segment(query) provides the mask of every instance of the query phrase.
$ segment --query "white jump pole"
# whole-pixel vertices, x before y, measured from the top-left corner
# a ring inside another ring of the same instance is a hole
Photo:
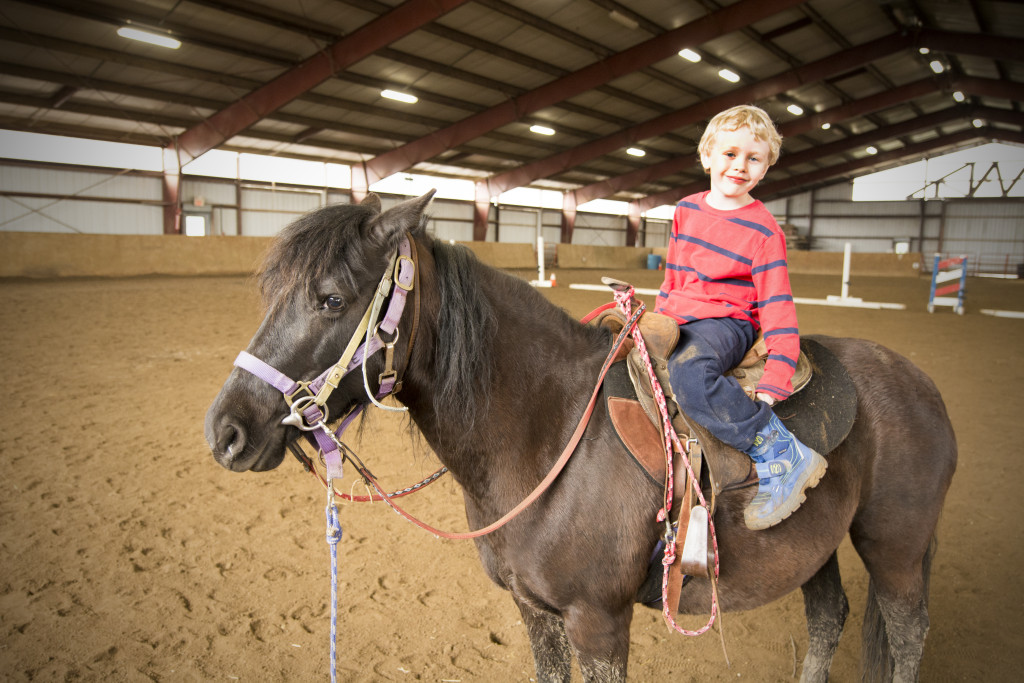
[[[981,309],[980,313],[987,315],[1005,318],[1013,318],[1024,319],[1024,312],[1020,311],[999,310],[989,309]]]
[[[538,235],[537,240],[538,280],[542,281],[545,280],[545,266],[544,243],[543,235]]]
[[[849,298],[850,272],[852,245],[850,242],[846,242],[844,248],[844,261],[842,277],[841,296],[844,299]]]
[[[553,283],[545,277],[545,265],[544,238],[540,231],[540,227],[538,224],[537,249],[537,261],[538,279],[531,281],[530,284],[537,287],[551,287]]]

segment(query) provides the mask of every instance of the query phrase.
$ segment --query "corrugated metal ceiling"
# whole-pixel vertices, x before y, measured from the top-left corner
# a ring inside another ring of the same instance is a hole
[[[412,0],[400,2],[325,0],[5,0],[0,6],[0,127],[174,147],[180,143],[185,159],[211,147],[329,160],[364,167],[368,179],[410,169],[485,181],[489,194],[524,184],[576,191],[581,201],[603,197],[661,203],[703,180],[694,147],[709,116],[733,103],[754,102],[766,108],[787,135],[782,158],[762,190],[766,199],[961,146],[996,140],[1024,144],[1024,5],[990,0],[738,0],[634,0]],[[183,42],[179,50],[168,50],[122,39],[115,29],[129,23],[172,35]],[[333,75],[297,88],[305,63],[320,59]],[[417,95],[411,106],[380,98],[387,87]],[[551,126],[557,134],[544,138],[528,131],[534,122]],[[693,64],[675,53],[687,47],[704,58]],[[735,85],[717,76],[723,67],[741,76]],[[624,153],[629,145],[647,150],[642,159]],[[883,151],[876,158],[862,152],[868,143]],[[943,63],[943,74],[932,73],[931,60]],[[786,111],[792,103],[804,108],[803,116]]]

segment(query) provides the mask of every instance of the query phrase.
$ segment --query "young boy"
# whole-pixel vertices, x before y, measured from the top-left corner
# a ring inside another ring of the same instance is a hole
[[[672,389],[684,412],[722,441],[752,457],[760,479],[758,491],[745,512],[745,524],[752,529],[769,528],[791,515],[805,499],[805,490],[817,484],[828,465],[822,456],[793,437],[769,407],[792,394],[791,380],[800,350],[797,321],[787,270],[785,236],[765,206],[749,194],[780,155],[781,138],[767,114],[758,107],[743,105],[721,112],[711,120],[698,146],[701,161],[710,178],[710,190],[684,198],[676,206],[663,283],[655,308],[680,322],[680,341],[668,364]],[[759,328],[763,331],[768,353],[764,375],[756,389],[757,402],[749,399],[735,380],[722,375],[736,366],[753,343]]]

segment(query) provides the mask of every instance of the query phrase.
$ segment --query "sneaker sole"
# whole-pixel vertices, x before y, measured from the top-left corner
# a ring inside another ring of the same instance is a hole
[[[787,510],[779,510],[769,517],[752,520],[744,516],[744,520],[747,527],[752,530],[762,530],[777,525],[792,515],[806,500],[806,491],[817,486],[827,469],[828,463],[820,454],[815,453],[817,463],[812,467],[808,468],[804,481],[800,482],[798,486],[800,493],[796,505]]]

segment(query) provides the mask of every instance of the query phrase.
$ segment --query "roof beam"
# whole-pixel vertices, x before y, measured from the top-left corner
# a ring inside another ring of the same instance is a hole
[[[352,33],[215,114],[201,124],[182,133],[176,141],[179,164],[183,165],[214,148],[318,85],[326,79],[462,4],[468,0],[409,0],[391,11],[376,18]]]
[[[703,43],[798,4],[798,0],[742,0],[737,3],[604,59],[431,134],[365,162],[364,167],[368,185],[394,173],[402,171],[506,124],[581,93],[601,86],[616,78],[636,71],[674,54],[683,47]]]
[[[834,123],[885,109],[939,90],[939,82],[930,78],[914,82],[817,113],[812,114],[779,126],[779,131],[783,138],[795,136],[819,128],[824,122]],[[613,178],[579,188],[573,192],[578,204],[605,197],[684,170],[696,164],[695,155],[680,155],[656,164]]]
[[[563,171],[568,168],[643,140],[711,117],[723,110],[735,105],[762,100],[813,81],[818,81],[870,62],[908,47],[911,43],[910,37],[898,34],[891,34],[880,39],[843,51],[809,64],[795,68],[756,83],[730,91],[683,109],[649,120],[594,141],[493,177],[488,180],[492,196]]]
[[[809,82],[827,79],[871,63],[880,58],[915,45],[936,44],[970,54],[985,54],[988,50],[981,36],[939,31],[923,31],[916,35],[893,34],[849,49],[748,86],[718,96],[679,111],[664,115],[597,140],[501,174],[488,180],[492,196],[508,190],[563,171],[567,168],[667,131],[701,121],[731,106],[765,99]],[[1021,89],[1013,84],[1004,84],[988,79],[961,79],[965,89],[973,88],[974,93],[984,87],[991,96],[1017,99],[1013,94]],[[999,49],[1011,51],[1015,55],[1024,55],[1024,41],[1012,38],[1000,38],[996,43]],[[789,135],[797,134],[791,129]]]
[[[811,162],[824,156],[840,154],[870,142],[875,143],[927,128],[933,128],[949,122],[979,117],[1024,127],[1024,116],[1014,112],[988,108],[956,107],[923,117],[918,117],[886,127],[786,156],[772,168],[776,171]],[[674,203],[680,198],[707,188],[707,181],[702,179],[676,188],[648,196],[636,201],[641,211],[646,211],[657,206]],[[833,170],[844,168],[850,164],[838,164],[770,183],[759,185],[758,196],[765,196],[779,192],[781,187],[789,189],[792,178],[801,178],[805,182],[817,182],[817,174],[830,178],[847,172]],[[919,143],[868,157],[866,166],[878,165],[890,157],[903,158],[925,143]],[[945,147],[952,143],[963,133],[956,133],[939,137]],[[969,129],[969,139],[983,135],[977,131],[985,130],[990,134],[997,129],[988,127],[981,129]],[[1012,136],[1014,131],[1002,131]]]
[[[862,172],[872,168],[906,159],[919,160],[935,150],[944,149],[976,140],[998,140],[1020,144],[1024,143],[1024,137],[1021,133],[989,127],[967,129],[953,134],[940,136],[924,142],[881,153],[872,156],[832,166],[767,184],[761,189],[764,196],[778,195],[813,185],[820,186],[826,181],[840,177],[863,174]]]

